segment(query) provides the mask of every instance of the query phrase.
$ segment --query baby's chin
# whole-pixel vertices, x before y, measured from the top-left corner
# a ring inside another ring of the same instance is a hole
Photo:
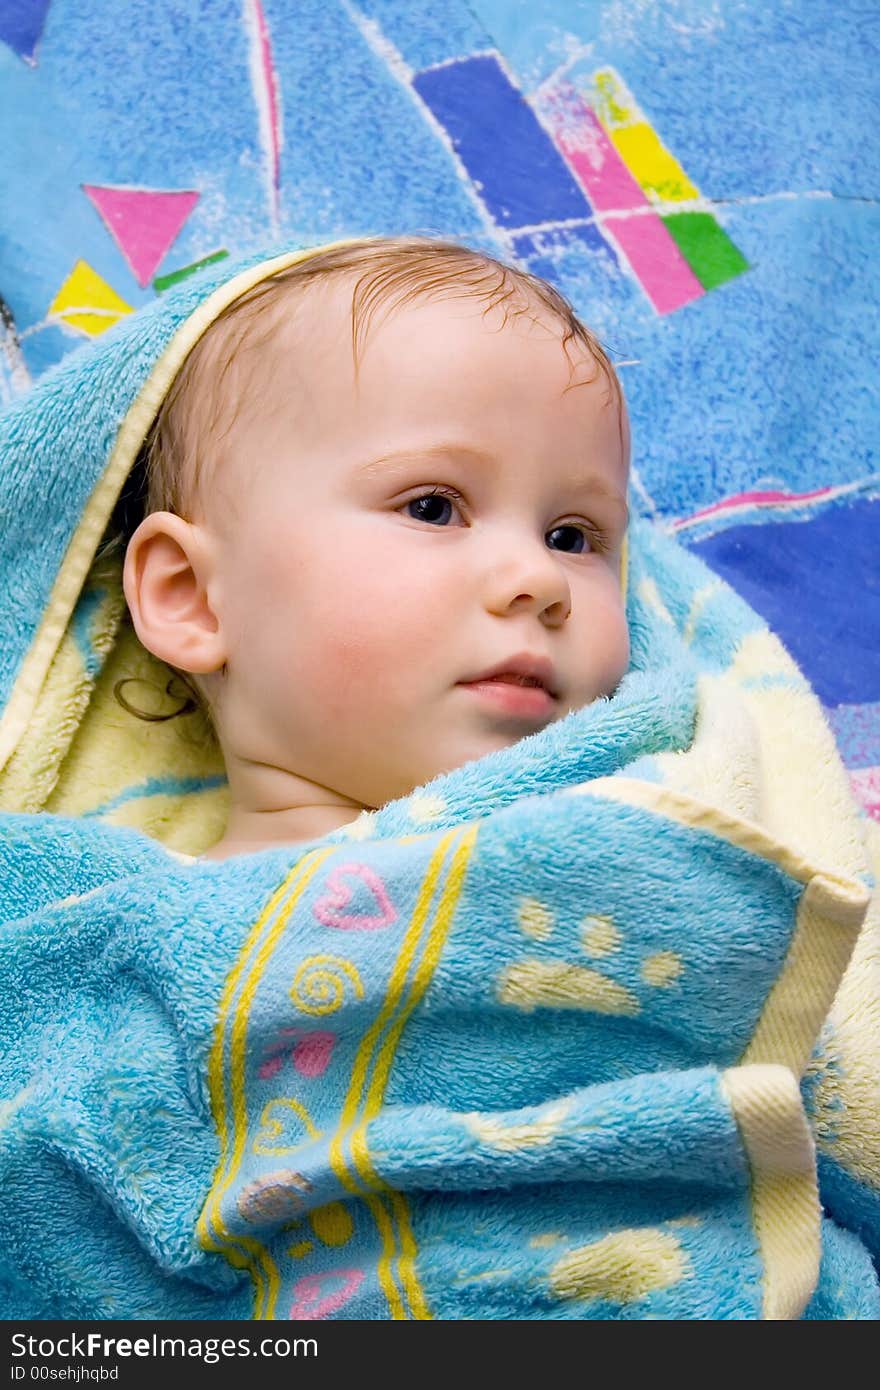
[[[541,731],[541,727],[532,726],[519,730],[497,730],[467,739],[457,747],[446,750],[444,755],[435,749],[411,765],[392,780],[386,781],[378,795],[382,798],[372,804],[378,808],[396,800],[402,799],[436,779],[515,745],[531,735]]]

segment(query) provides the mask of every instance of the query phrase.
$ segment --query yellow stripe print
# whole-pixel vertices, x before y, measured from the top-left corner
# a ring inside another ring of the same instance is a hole
[[[425,993],[436,968],[458,901],[478,830],[475,824],[449,832],[442,838],[429,863],[401,951],[390,978],[385,1003],[359,1048],[338,1130],[330,1145],[330,1162],[341,1183],[353,1194],[364,1196],[383,1241],[378,1270],[379,1280],[394,1320],[426,1320],[431,1317],[415,1273],[416,1246],[404,1197],[384,1183],[370,1162],[365,1128],[379,1111],[396,1049],[406,1023]],[[451,857],[451,865],[430,926],[429,913],[445,862]],[[419,948],[422,952],[406,991],[407,981]],[[344,1146],[348,1141],[351,1158],[346,1162]],[[351,1174],[349,1165],[357,1171],[357,1178]],[[452,856],[449,849],[458,842]]]
[[[415,1272],[416,1247],[405,1198],[382,1181],[370,1162],[365,1128],[379,1111],[399,1040],[407,1021],[429,986],[452,921],[479,826],[448,831],[431,856],[401,948],[391,971],[384,1003],[358,1050],[337,1133],[330,1139],[330,1164],[346,1191],[363,1198],[375,1222],[382,1243],[377,1276],[394,1319],[431,1318]],[[217,1172],[196,1229],[202,1248],[223,1253],[233,1266],[249,1269],[255,1284],[254,1320],[273,1319],[282,1283],[278,1268],[266,1247],[251,1236],[230,1234],[222,1218],[221,1201],[233,1183],[244,1158],[247,1139],[245,1076],[247,1029],[253,999],[265,969],[300,897],[322,864],[338,845],[304,855],[272,896],[249,935],[223,990],[208,1069],[209,1095],[222,1151]],[[431,919],[432,905],[447,862],[450,866]],[[229,1060],[224,1068],[227,1034],[229,1038]],[[228,1071],[230,1097],[224,1080]]]
[[[250,933],[224,988],[208,1068],[208,1084],[212,1111],[220,1142],[221,1154],[213,1184],[197,1224],[197,1236],[204,1249],[223,1253],[235,1267],[249,1269],[255,1282],[255,1319],[271,1318],[281,1282],[276,1266],[264,1245],[248,1236],[233,1236],[225,1227],[220,1208],[221,1199],[233,1182],[244,1155],[247,1137],[244,1086],[245,1047],[248,1015],[259,978],[299,898],[316,871],[336,846],[310,852],[297,863],[270,899]],[[231,1029],[229,1066],[233,1136],[231,1146],[227,1114],[227,1101],[223,1067],[227,1026],[238,989],[253,960],[253,968],[236,1006]]]

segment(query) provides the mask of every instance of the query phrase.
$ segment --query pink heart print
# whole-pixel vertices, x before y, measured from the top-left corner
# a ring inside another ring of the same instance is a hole
[[[313,914],[324,926],[346,930],[374,930],[385,927],[396,921],[398,915],[391,902],[382,879],[366,864],[351,863],[336,866],[328,876],[325,894],[314,904]],[[351,902],[353,890],[352,884],[343,880],[345,874],[361,880],[372,893],[380,910],[374,914],[347,913],[343,911]]]
[[[296,1043],[292,1055],[293,1065],[300,1074],[309,1077],[316,1077],[322,1075],[329,1064],[336,1041],[336,1036],[329,1032],[315,1032],[304,1036]]]
[[[363,1281],[364,1272],[355,1268],[345,1268],[304,1277],[298,1281],[293,1290],[296,1297],[289,1314],[289,1319],[304,1320],[320,1320],[326,1318],[348,1302]],[[342,1286],[324,1294],[324,1287],[331,1286],[335,1280],[342,1280]]]
[[[303,1032],[297,1029],[282,1029],[278,1039],[269,1054],[258,1069],[258,1076],[264,1080],[271,1080],[281,1069],[288,1051],[290,1038],[298,1038],[289,1054],[293,1066],[301,1075],[312,1078],[322,1075],[328,1067],[336,1042],[336,1035],[326,1031]]]

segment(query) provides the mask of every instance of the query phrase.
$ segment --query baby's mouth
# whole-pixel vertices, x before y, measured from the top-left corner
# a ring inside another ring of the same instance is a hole
[[[536,678],[532,677],[518,675],[514,673],[504,673],[491,678],[491,680],[528,686],[532,686],[544,689],[542,682]]]
[[[557,699],[546,689],[538,678],[503,672],[496,675],[467,682],[459,682],[462,688],[471,692],[483,703],[504,714],[544,724],[552,713]]]
[[[506,685],[526,689],[541,690],[551,701],[558,698],[556,674],[548,657],[528,652],[521,652],[500,661],[490,668],[459,683],[471,687],[479,685]]]

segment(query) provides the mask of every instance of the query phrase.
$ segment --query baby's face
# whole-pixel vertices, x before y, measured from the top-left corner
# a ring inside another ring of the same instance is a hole
[[[206,514],[219,548],[212,603],[227,640],[228,668],[222,713],[224,736],[241,756],[287,770],[374,808],[438,775],[514,742],[615,689],[629,663],[629,643],[620,583],[621,548],[626,522],[628,427],[594,362],[576,341],[561,348],[562,328],[544,308],[502,324],[502,312],[465,299],[415,303],[371,324],[356,383],[351,352],[350,286],[336,284],[303,299],[266,354],[273,403],[232,437],[222,488],[236,498],[234,513],[224,515],[218,499]],[[476,677],[525,665],[535,662],[549,691]]]

